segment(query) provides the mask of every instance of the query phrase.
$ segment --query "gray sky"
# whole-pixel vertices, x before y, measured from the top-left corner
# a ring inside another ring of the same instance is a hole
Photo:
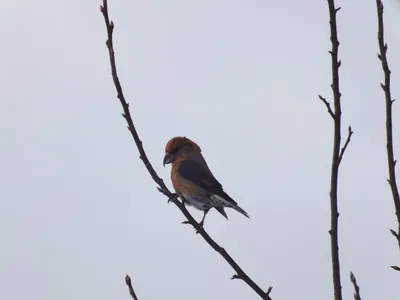
[[[250,220],[229,209],[229,222],[214,211],[207,216],[206,230],[227,250],[258,284],[266,288],[273,284],[273,299],[332,299],[329,230],[329,180],[332,140],[332,122],[317,94],[331,99],[328,13],[326,1],[309,0],[299,1],[177,1],[110,1],[110,12],[115,24],[115,46],[120,76],[134,120],[151,162],[170,187],[169,168],[161,167],[165,143],[174,135],[186,135],[199,143],[211,168],[226,190],[251,216]],[[100,1],[78,1],[23,0],[0,2],[1,65],[0,156],[0,234],[2,241],[0,260],[0,299],[14,300],[27,299],[39,300],[130,299],[123,278],[129,272],[140,299],[257,299],[257,295],[242,282],[228,280],[235,272],[190,227],[180,224],[184,219],[180,212],[159,193],[138,157],[136,148],[123,120],[110,74],[104,22],[99,10]],[[379,84],[383,76],[377,56],[375,0],[338,1],[342,8],[338,18],[339,28],[344,135],[348,124],[352,124],[355,133],[343,161],[340,177],[340,243],[344,297],[351,300],[353,291],[347,275],[355,271],[364,299],[400,299],[399,276],[388,267],[400,263],[400,253],[388,229],[396,227],[394,210],[386,175],[384,100]],[[385,20],[394,98],[400,98],[400,8],[396,0],[387,0]],[[396,154],[400,159],[400,125],[399,104],[394,105]],[[202,213],[191,209],[196,219],[200,219]]]

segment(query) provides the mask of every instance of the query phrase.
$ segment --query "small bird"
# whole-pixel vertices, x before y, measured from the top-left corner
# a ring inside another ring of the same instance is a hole
[[[188,138],[184,137],[174,137],[166,143],[163,165],[172,163],[171,172],[171,180],[176,193],[182,198],[183,202],[203,211],[204,215],[199,225],[203,228],[205,217],[209,211],[213,207],[227,219],[229,218],[223,208],[227,207],[232,208],[249,218],[247,212],[240,207],[228,194],[224,192],[223,187],[213,175],[208,166],[202,154],[199,146],[194,142]]]

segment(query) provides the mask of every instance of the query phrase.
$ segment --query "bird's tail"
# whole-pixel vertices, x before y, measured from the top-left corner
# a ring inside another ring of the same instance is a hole
[[[218,212],[220,212],[228,221],[228,217],[224,209],[224,207],[215,207]]]
[[[250,218],[249,214],[239,206],[237,205],[232,206],[233,210],[234,209],[248,218]]]

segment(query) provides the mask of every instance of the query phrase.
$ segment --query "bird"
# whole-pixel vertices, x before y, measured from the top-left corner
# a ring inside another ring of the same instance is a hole
[[[227,207],[234,209],[248,218],[250,218],[249,214],[238,205],[224,190],[220,182],[214,177],[205,160],[198,145],[187,137],[177,136],[168,141],[165,148],[165,155],[163,161],[163,167],[167,164],[171,164],[171,182],[176,193],[182,200],[184,204],[188,204],[204,212],[203,218],[198,225],[203,228],[205,218],[210,209],[214,208],[227,219],[229,219],[224,209]]]

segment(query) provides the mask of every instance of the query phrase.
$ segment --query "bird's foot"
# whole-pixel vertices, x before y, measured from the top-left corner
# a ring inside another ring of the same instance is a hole
[[[179,198],[179,195],[176,193],[172,193],[172,197],[168,199],[167,203],[169,203]]]
[[[204,222],[200,222],[197,226],[195,225],[193,225],[193,226],[196,233],[197,234],[202,230],[204,230],[204,226],[203,228]],[[181,222],[181,224],[187,224],[192,225],[189,221],[186,220],[186,221]]]
[[[196,228],[195,229],[197,235],[201,230],[204,230],[204,220],[202,220],[198,225],[198,227]]]

